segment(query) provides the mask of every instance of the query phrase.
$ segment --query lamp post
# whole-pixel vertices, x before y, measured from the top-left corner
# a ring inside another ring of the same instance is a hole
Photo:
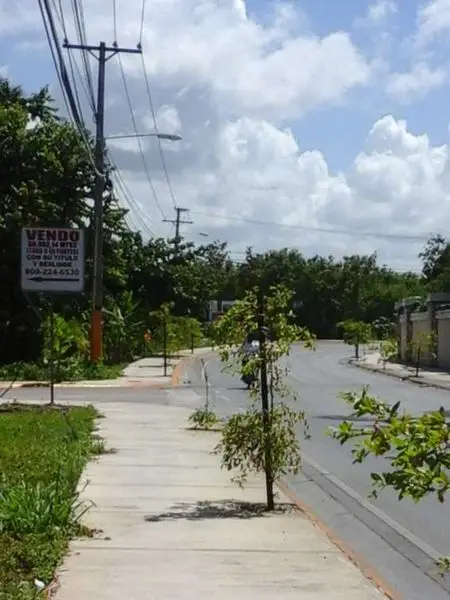
[[[154,132],[139,134],[132,134],[105,136],[103,134],[103,120],[98,120],[97,147],[97,171],[100,175],[96,177],[96,197],[97,205],[95,227],[96,236],[95,238],[94,261],[93,306],[91,325],[91,359],[94,363],[101,359],[102,352],[103,325],[102,321],[103,297],[103,202],[104,180],[103,165],[104,143],[108,140],[147,137],[154,137],[161,140],[178,141],[182,139],[182,136],[175,134]],[[103,85],[103,81],[101,77],[99,88],[99,97],[103,98],[104,90],[100,89]],[[100,49],[103,63],[105,47],[103,43]],[[167,359],[165,362],[165,371],[167,371]]]
[[[177,134],[164,133],[156,132],[149,132],[151,133],[133,134],[123,134],[125,135],[120,134],[108,136],[105,137],[105,140],[112,140],[129,139],[145,137],[153,137],[161,140],[174,141],[180,141],[183,139],[181,135]]]

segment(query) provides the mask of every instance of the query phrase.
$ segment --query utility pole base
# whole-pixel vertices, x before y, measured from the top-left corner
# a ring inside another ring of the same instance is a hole
[[[102,310],[93,310],[91,318],[91,362],[99,362],[102,357]]]

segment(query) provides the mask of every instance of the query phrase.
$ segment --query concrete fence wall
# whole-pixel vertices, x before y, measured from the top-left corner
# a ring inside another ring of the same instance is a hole
[[[438,330],[437,343],[438,366],[443,369],[450,370],[450,310],[444,310],[436,313],[437,325]]]
[[[450,304],[448,294],[435,294],[438,298],[429,297],[426,311],[419,312],[414,310],[417,305],[417,301],[413,302],[403,301],[396,305],[397,313],[397,333],[399,348],[399,359],[406,362],[411,361],[411,346],[422,336],[434,333],[436,340],[435,351],[423,352],[420,362],[424,366],[433,366],[450,371],[450,309],[446,308]]]
[[[408,330],[407,332],[408,324],[408,319],[406,314],[402,314],[399,318],[399,349],[400,359],[405,362],[408,356]]]
[[[432,333],[430,314],[427,312],[418,312],[416,313],[411,313],[410,316],[412,327],[411,339],[412,343],[419,343],[422,338]],[[420,363],[425,366],[432,366],[435,360],[433,352],[425,348],[421,350]]]

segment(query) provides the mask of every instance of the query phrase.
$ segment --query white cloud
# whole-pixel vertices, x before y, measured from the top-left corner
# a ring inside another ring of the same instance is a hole
[[[366,19],[368,23],[375,25],[379,25],[385,22],[387,18],[397,13],[397,7],[396,3],[392,0],[377,0],[368,6]]]
[[[395,99],[407,103],[412,101],[416,98],[424,96],[431,91],[440,87],[446,82],[448,74],[444,68],[440,67],[432,70],[426,63],[420,62],[413,66],[412,70],[408,72],[392,74],[388,80],[387,89],[387,93]]]
[[[306,253],[339,254],[378,250],[384,260],[404,265],[413,261],[422,243],[391,241],[363,236],[367,231],[416,236],[441,229],[450,219],[450,188],[449,145],[434,148],[426,134],[413,135],[406,122],[386,115],[369,129],[365,146],[345,172],[333,172],[320,148],[302,151],[295,132],[299,121],[315,110],[339,105],[354,90],[372,82],[373,61],[356,46],[349,33],[334,30],[317,36],[291,2],[274,7],[275,17],[264,24],[251,14],[243,0],[153,0],[148,4],[143,42],[147,66],[160,132],[181,133],[184,142],[172,144],[166,158],[178,204],[191,208],[196,225],[189,227],[189,236],[202,231],[229,241],[236,250],[251,244],[260,249],[276,245],[295,245]],[[152,229],[168,234],[153,199],[134,140],[111,143],[115,160],[139,204]],[[131,133],[133,127],[114,58],[107,66],[107,132]],[[153,121],[139,57],[123,55],[139,131],[152,131]],[[408,73],[399,74],[390,80],[390,94],[409,97],[438,85],[439,73],[422,64]],[[112,6],[109,14],[101,0],[84,0],[88,41],[105,39],[112,43]],[[136,46],[140,25],[141,0],[119,0],[120,46]],[[172,204],[155,142],[147,139],[144,146],[154,185],[164,211],[169,217]],[[367,13],[376,23],[393,13],[392,2],[378,2]],[[24,0],[28,21],[39,22],[34,3]],[[21,43],[30,32],[17,21],[17,43]],[[11,24],[15,5],[3,0],[8,19]],[[352,230],[355,236],[336,235],[319,230]],[[285,227],[251,225],[250,221],[272,221]],[[70,2],[65,0],[66,16],[70,15]],[[353,129],[352,117],[347,117],[349,132]],[[69,39],[77,41],[70,27]]]
[[[288,15],[296,16],[292,8],[272,24],[264,26],[247,16],[244,2],[231,1],[167,0],[163,11],[157,2],[150,4],[144,50],[151,59],[148,64],[150,77],[164,77],[167,83],[175,82],[180,87],[202,87],[213,93],[218,107],[225,115],[242,111],[251,111],[263,117],[278,118],[297,117],[315,107],[339,102],[352,87],[366,84],[370,75],[370,68],[364,57],[353,44],[346,32],[335,32],[321,38],[300,29],[293,32]],[[137,68],[136,75],[140,76],[136,61],[131,58],[126,62],[130,72]],[[340,64],[343,68],[336,69],[335,64]]]
[[[182,130],[182,126],[180,118],[177,110],[175,106],[171,105],[163,105],[158,109],[157,114],[157,121],[160,132],[171,133],[178,133]]]
[[[450,28],[450,0],[430,0],[420,8],[418,12],[418,32],[417,37],[420,44],[426,44],[445,32]]]
[[[450,220],[450,144],[434,148],[426,134],[416,135],[408,131],[407,123],[388,115],[376,122],[368,133],[364,150],[357,155],[347,173],[332,173],[322,153],[316,150],[301,152],[291,131],[279,129],[269,122],[245,117],[221,124],[213,151],[216,158],[213,169],[182,170],[174,181],[177,196],[192,209],[196,224],[189,232],[207,231],[212,238],[225,237],[235,250],[242,250],[249,244],[260,250],[272,246],[293,245],[307,253],[338,254],[378,251],[382,261],[404,268],[415,263],[417,254],[424,242],[418,238],[434,231],[441,231]],[[131,187],[139,198],[145,193],[145,181],[134,179]],[[368,232],[405,236],[407,239],[387,239],[364,236]],[[273,221],[285,227],[252,225],[252,221]],[[325,233],[329,229],[337,231],[353,231],[353,236]],[[163,194],[163,185],[160,180],[160,189]]]

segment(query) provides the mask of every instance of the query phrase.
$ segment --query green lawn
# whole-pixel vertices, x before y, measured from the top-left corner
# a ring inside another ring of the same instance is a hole
[[[35,578],[49,584],[52,580],[55,569],[61,561],[71,537],[88,532],[82,530],[79,520],[86,507],[81,504],[76,492],[77,483],[84,467],[90,457],[103,451],[103,444],[92,435],[95,427],[96,412],[93,407],[64,409],[18,405],[2,405],[0,409],[0,600],[28,600],[44,597],[36,594]]]

